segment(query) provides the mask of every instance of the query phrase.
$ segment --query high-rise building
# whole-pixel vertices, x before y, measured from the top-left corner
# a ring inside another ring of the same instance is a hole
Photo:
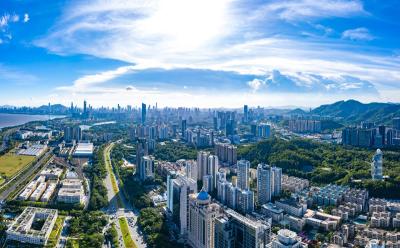
[[[220,206],[217,204],[211,202],[211,198],[206,191],[202,190],[197,194],[193,194],[189,195],[189,216],[188,235],[188,239],[189,245],[193,248],[215,248],[215,224],[214,226],[215,219],[221,215]]]
[[[184,137],[185,137],[185,133],[187,129],[187,120],[185,119],[184,118],[181,122],[181,136]]]
[[[253,191],[249,190],[238,190],[237,193],[237,200],[236,209],[240,212],[244,214],[248,214],[253,212],[254,210],[254,195]]]
[[[382,175],[383,169],[383,154],[381,150],[379,149],[377,149],[372,161],[371,166],[371,173],[372,179],[377,180],[381,180],[383,177],[383,173]]]
[[[171,214],[172,212],[173,219],[176,223],[180,230],[180,235],[184,238],[187,234],[188,221],[189,199],[189,195],[192,194],[197,193],[197,184],[194,180],[181,175],[169,175],[167,181],[167,198],[168,196],[167,205],[168,209]]]
[[[88,101],[84,100],[83,109],[83,114],[87,115],[86,114],[87,112],[87,102]]]
[[[64,138],[65,142],[69,143],[70,142],[74,141],[78,142],[82,140],[82,130],[80,127],[80,126],[68,126],[64,128]]]
[[[219,160],[220,161],[229,165],[233,165],[237,163],[237,147],[233,145],[229,144],[221,143],[217,143],[215,146],[215,154],[218,156]]]
[[[213,190],[212,186],[213,182],[213,176],[211,175],[206,175],[204,176],[203,177],[203,181],[202,179],[203,184],[203,188],[206,192],[211,193]]]
[[[198,171],[197,162],[193,160],[187,160],[189,161],[185,161],[186,176],[189,178],[190,178],[197,182],[199,180],[198,175]]]
[[[248,116],[248,105],[244,105],[243,112],[244,110],[244,117],[243,122],[246,123],[247,123],[249,119]]]
[[[271,227],[269,223],[259,221],[248,218],[228,208],[225,212],[225,223],[230,223],[225,225],[225,230],[220,228],[221,221],[221,217],[216,218],[215,233],[215,248],[222,248],[226,247],[235,248],[265,248],[270,241],[271,231]],[[225,239],[226,243],[220,241],[222,237],[226,237]],[[229,246],[226,246],[227,243],[233,245]],[[223,234],[224,231],[227,231],[228,233]]]
[[[149,154],[148,151],[149,150],[147,140],[144,138],[139,138],[137,142],[136,151],[136,166],[137,172],[139,176],[140,177],[141,177],[139,168],[140,168],[142,158],[145,156],[147,156]]]
[[[265,164],[259,164],[257,168],[257,191],[258,201],[259,205],[263,205],[271,201],[272,195],[272,183],[271,181],[272,177],[272,173],[271,168],[269,165]]]
[[[393,122],[392,126],[393,124],[393,129],[400,130],[400,117],[395,117],[394,119],[393,117],[392,124]]]
[[[172,214],[173,212],[173,205],[174,201],[173,192],[173,188],[174,178],[175,180],[177,176],[175,172],[170,172],[172,173],[167,176],[167,208]]]
[[[280,231],[279,229],[276,239],[271,242],[271,247],[274,248],[306,248],[309,246],[306,244],[301,242],[301,237],[298,237],[296,233],[287,229],[281,229]]]
[[[154,157],[152,156],[143,156],[140,163],[139,172],[140,180],[144,181],[145,180],[150,179],[154,179]]]
[[[208,157],[210,154],[210,153],[203,151],[199,151],[197,155],[197,161],[198,175],[198,179],[200,179],[202,180],[205,175],[209,175],[207,174],[208,164]]]
[[[282,189],[282,169],[274,166],[274,167],[271,168],[272,181],[271,179],[272,187],[272,196],[280,196]]]
[[[212,176],[212,180],[211,191],[212,191],[216,188],[217,182],[217,174],[219,170],[219,166],[218,157],[214,155],[209,155],[208,160],[207,171],[208,175],[210,175]]]
[[[144,103],[142,103],[141,114],[141,120],[142,124],[145,124],[146,120],[147,111],[146,104]]]
[[[238,171],[237,176],[237,184],[238,188],[245,190],[248,190],[249,188],[249,176],[250,162],[246,160],[241,160],[237,162]]]

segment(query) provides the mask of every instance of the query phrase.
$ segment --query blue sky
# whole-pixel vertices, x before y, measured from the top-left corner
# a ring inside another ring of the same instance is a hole
[[[352,98],[367,102],[375,101],[400,102],[400,23],[398,19],[400,4],[397,0],[378,1],[344,0],[286,0],[280,1],[238,0],[201,0],[136,1],[108,0],[66,1],[9,0],[0,2],[0,105],[41,105],[49,102],[69,105],[71,101],[79,103],[86,99],[95,106],[138,105],[143,102],[165,106],[236,107],[246,104],[253,106],[299,106],[310,107],[339,100]]]

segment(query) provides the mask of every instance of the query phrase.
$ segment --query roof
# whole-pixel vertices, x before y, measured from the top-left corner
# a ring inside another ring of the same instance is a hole
[[[197,198],[198,200],[202,200],[203,201],[208,200],[209,196],[209,194],[203,189],[198,193]]]

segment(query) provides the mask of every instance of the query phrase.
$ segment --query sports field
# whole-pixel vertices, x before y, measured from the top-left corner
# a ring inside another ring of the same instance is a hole
[[[12,152],[10,152],[2,156],[0,156],[0,174],[4,175],[6,177],[10,177],[22,169],[36,159],[35,158],[34,156],[29,156],[17,155]]]

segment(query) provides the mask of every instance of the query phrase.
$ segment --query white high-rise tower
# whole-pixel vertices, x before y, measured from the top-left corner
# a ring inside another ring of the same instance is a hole
[[[383,172],[383,154],[381,150],[379,149],[377,149],[372,161],[371,166],[371,173],[372,179],[377,180],[381,180],[383,177],[382,170]]]

